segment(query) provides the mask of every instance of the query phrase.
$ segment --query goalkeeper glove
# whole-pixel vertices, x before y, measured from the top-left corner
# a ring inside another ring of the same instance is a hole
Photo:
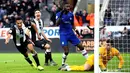
[[[108,70],[106,69],[102,69],[103,72]]]
[[[121,72],[121,68],[119,68],[114,71],[116,72]]]

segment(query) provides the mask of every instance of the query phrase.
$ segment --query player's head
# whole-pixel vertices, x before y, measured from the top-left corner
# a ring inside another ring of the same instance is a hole
[[[109,50],[110,50],[113,45],[113,40],[109,39],[106,41],[106,49]]]
[[[70,7],[71,8],[69,3],[65,2],[67,3],[65,3],[63,8],[65,9],[63,10],[70,11]]]
[[[35,18],[39,20],[41,18],[41,14],[40,10],[35,10],[35,14],[34,12]]]
[[[15,20],[16,24],[18,28],[22,28],[23,21],[21,17],[18,16]]]

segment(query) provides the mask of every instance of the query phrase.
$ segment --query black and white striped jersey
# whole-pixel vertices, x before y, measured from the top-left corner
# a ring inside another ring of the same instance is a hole
[[[24,26],[20,29],[15,25],[14,27],[10,28],[11,29],[7,32],[13,36],[13,40],[16,46],[20,46],[23,45],[24,42],[30,39],[29,38],[25,33],[27,32],[27,30],[29,29]]]
[[[43,24],[43,21],[40,19],[39,21],[35,19],[31,22],[35,24],[37,29],[38,29],[38,32],[42,39],[45,37],[42,36],[43,26],[44,28]],[[31,35],[32,41],[37,41],[38,39],[37,35],[34,29],[33,28],[32,26],[31,31]]]

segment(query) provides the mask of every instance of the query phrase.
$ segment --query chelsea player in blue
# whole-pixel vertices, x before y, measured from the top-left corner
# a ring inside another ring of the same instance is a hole
[[[63,67],[65,66],[65,62],[67,58],[68,52],[69,54],[68,42],[72,43],[74,45],[79,48],[83,56],[86,58],[88,57],[88,54],[86,50],[85,50],[77,36],[75,34],[75,30],[76,30],[73,21],[74,23],[73,19],[74,20],[73,14],[70,10],[70,4],[66,3],[65,3],[63,7],[63,10],[57,13],[56,16],[56,25],[58,26],[59,24],[60,30],[59,28],[60,37],[60,41],[61,45],[64,50],[64,52],[62,58],[62,65],[59,69],[59,70]]]

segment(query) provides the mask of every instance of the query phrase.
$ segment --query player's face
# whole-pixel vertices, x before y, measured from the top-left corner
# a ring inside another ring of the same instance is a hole
[[[16,20],[16,24],[18,28],[22,28],[23,21],[21,20]]]
[[[41,12],[39,11],[35,11],[35,15],[36,19],[40,19],[41,17]]]
[[[70,4],[65,4],[65,10],[70,11]]]
[[[111,49],[111,43],[106,43],[106,49],[109,50]]]

